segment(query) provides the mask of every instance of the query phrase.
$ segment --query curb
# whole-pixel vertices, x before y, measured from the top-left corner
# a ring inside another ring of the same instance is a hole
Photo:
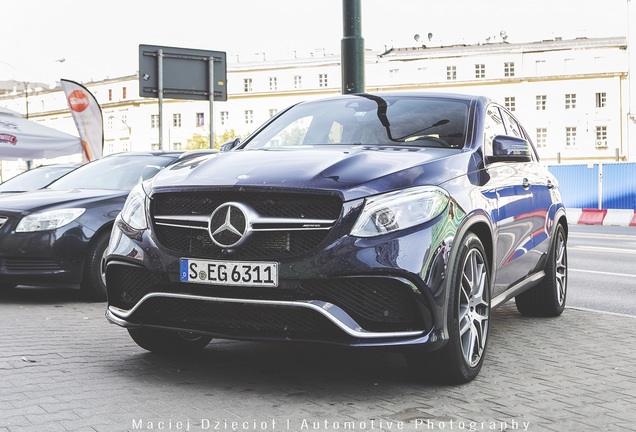
[[[569,223],[574,224],[594,225],[617,226],[636,226],[636,210],[610,209],[588,209],[568,208],[567,211]]]

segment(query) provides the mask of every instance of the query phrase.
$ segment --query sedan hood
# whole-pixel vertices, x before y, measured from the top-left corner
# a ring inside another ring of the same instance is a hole
[[[124,190],[106,190],[84,189],[56,190],[50,189],[43,189],[41,190],[16,194],[10,194],[6,196],[0,195],[0,210],[28,213],[58,208],[94,206],[95,203],[119,198],[123,201],[129,192]]]
[[[340,191],[351,199],[363,184],[375,190],[370,183],[377,182],[393,174],[402,173],[385,187],[387,190],[412,185],[423,175],[423,166],[427,166],[429,184],[437,184],[447,179],[450,173],[443,169],[441,161],[453,155],[461,154],[461,150],[422,148],[392,147],[361,147],[328,146],[330,147],[298,149],[239,150],[219,154],[197,165],[177,165],[165,169],[155,177],[153,184],[155,188],[178,186],[183,187],[219,187],[238,186],[249,187],[296,188]]]

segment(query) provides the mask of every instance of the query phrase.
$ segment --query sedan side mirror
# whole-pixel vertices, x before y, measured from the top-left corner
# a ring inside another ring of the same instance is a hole
[[[241,141],[239,137],[234,139],[230,140],[220,145],[219,150],[222,152],[230,151],[231,150],[239,145]]]
[[[496,162],[530,162],[532,159],[530,145],[527,140],[512,136],[498,135],[493,138],[493,155],[486,158],[489,163]]]

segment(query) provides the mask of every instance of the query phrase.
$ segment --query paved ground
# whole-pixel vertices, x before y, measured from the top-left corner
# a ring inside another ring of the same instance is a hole
[[[438,386],[416,383],[410,378],[403,357],[394,353],[324,347],[219,341],[213,343],[199,356],[182,359],[162,359],[137,348],[124,330],[106,322],[103,303],[82,303],[66,291],[16,290],[0,293],[0,432],[15,431],[201,431],[205,430],[252,431],[354,430],[358,431],[427,430],[636,431],[636,369],[634,365],[636,338],[636,318],[569,309],[558,319],[533,319],[521,317],[511,303],[494,313],[489,350],[484,368],[476,380],[464,386]]]

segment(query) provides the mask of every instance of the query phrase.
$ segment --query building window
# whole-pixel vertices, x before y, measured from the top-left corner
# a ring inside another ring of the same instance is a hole
[[[506,109],[507,109],[512,112],[512,111],[516,111],[516,98],[514,97],[505,97],[504,100],[505,105]]]
[[[173,149],[176,150],[182,150],[182,143],[180,142],[176,142],[174,143],[173,144]]]
[[[607,126],[597,126],[596,129],[596,140],[601,140],[606,142],[607,140]]]
[[[295,89],[299,89],[302,88],[302,77],[299,75],[295,75],[293,79]]]
[[[113,130],[113,121],[114,117],[112,116],[110,116],[107,118],[106,129],[110,131]]]
[[[546,147],[547,145],[547,128],[537,128],[536,131],[536,141],[537,147]]]
[[[574,147],[576,144],[576,127],[566,127],[566,147]]]
[[[399,74],[399,69],[397,68],[393,68],[395,69],[389,69],[389,79],[392,80],[396,78]]]
[[[200,112],[197,112],[196,115],[196,126],[199,127],[203,127],[205,124],[205,117],[204,113]]]
[[[158,128],[159,126],[159,117],[157,114],[153,114],[152,116],[151,114],[151,128]]]
[[[475,64],[475,78],[479,79],[480,78],[485,78],[485,64]]]
[[[515,66],[514,62],[505,62],[504,65],[504,76],[507,77],[514,77],[515,75]]]
[[[546,110],[547,100],[547,95],[537,95],[536,98],[536,110]]]
[[[174,113],[173,116],[172,126],[176,128],[180,128],[181,126],[181,114],[179,113]]]
[[[112,101],[113,99],[113,93],[112,89],[108,89],[108,101]]]
[[[245,124],[253,124],[253,110],[247,110],[243,113],[245,114]]]
[[[457,70],[456,66],[447,66],[446,69],[447,76],[447,80],[456,80],[457,78]]]
[[[269,116],[272,117],[277,114],[278,110],[279,109],[269,109]]]
[[[572,109],[576,108],[576,94],[565,94],[565,109]]]
[[[251,92],[252,90],[252,78],[245,78],[243,79],[244,83],[244,92]]]
[[[226,125],[229,120],[229,112],[227,111],[221,111],[220,114],[220,119],[221,125]]]
[[[602,108],[606,107],[606,103],[607,97],[605,92],[600,92],[596,93],[596,108]]]
[[[269,89],[270,91],[274,91],[277,90],[277,78],[275,77],[270,77],[269,80]]]
[[[319,74],[319,87],[327,87],[328,85],[328,75],[326,74]]]
[[[159,143],[151,143],[151,150],[154,151],[160,151],[161,149],[161,147]]]
[[[122,99],[126,99],[127,95],[127,89],[128,88],[124,87],[122,89]]]

